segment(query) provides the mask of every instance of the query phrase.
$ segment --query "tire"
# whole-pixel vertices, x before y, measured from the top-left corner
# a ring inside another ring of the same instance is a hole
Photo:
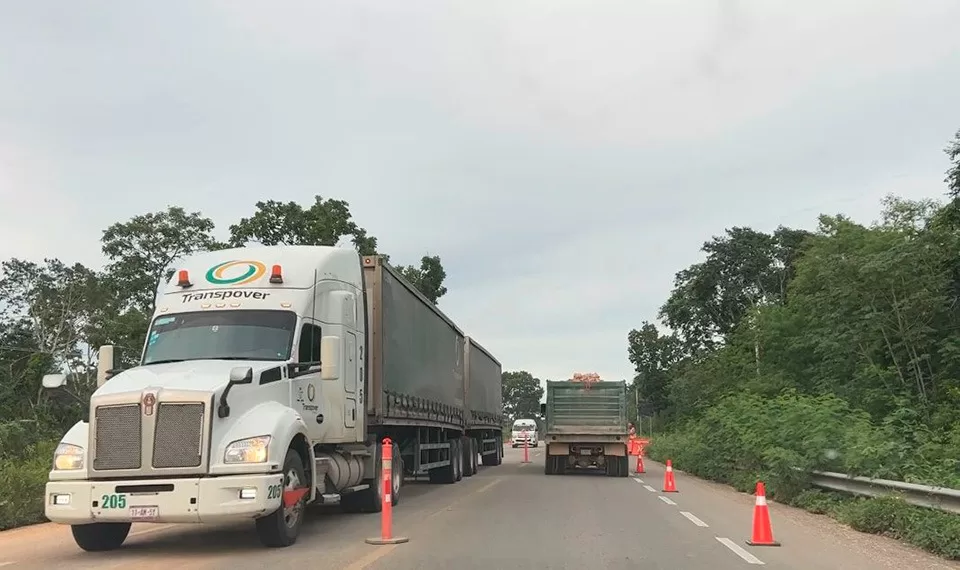
[[[273,548],[290,546],[296,542],[301,529],[305,511],[305,505],[308,495],[304,495],[299,502],[289,508],[284,507],[282,501],[279,508],[269,515],[256,519],[256,531],[262,544],[267,547]],[[293,449],[288,449],[283,465],[284,491],[310,486],[311,482],[306,479],[303,461],[298,452]]]
[[[391,501],[391,505],[395,506],[400,503],[401,495],[401,490],[403,486],[404,476],[404,466],[399,444],[393,441],[392,448],[393,450],[391,471],[392,482]]]
[[[546,455],[544,463],[544,475],[551,475],[555,474],[554,467],[554,462],[552,456]]]
[[[471,467],[473,474],[479,473],[479,445],[478,440],[471,438],[470,441],[470,461]]]
[[[430,483],[439,484],[454,484],[457,480],[457,474],[456,455],[455,440],[450,440],[451,447],[449,456],[450,460],[449,464],[438,468],[432,469],[428,472],[428,476]]]
[[[466,436],[460,439],[463,459],[463,477],[471,477],[477,472],[476,463],[476,451],[475,440],[472,438]]]
[[[495,441],[495,453],[485,454],[481,456],[480,463],[484,466],[492,467],[498,465],[498,457],[503,453],[503,444],[501,439],[497,438]]]
[[[107,523],[95,523],[79,525],[71,525],[72,534],[77,545],[83,550],[89,552],[97,552],[113,550],[119,548],[124,542],[131,528],[131,522],[109,522]]]
[[[619,477],[628,477],[630,472],[629,466],[630,456],[625,456],[620,458],[620,466]]]
[[[450,453],[451,458],[454,463],[454,481],[457,482],[463,479],[463,475],[464,453],[462,444],[463,440],[461,437],[450,441],[451,448]]]

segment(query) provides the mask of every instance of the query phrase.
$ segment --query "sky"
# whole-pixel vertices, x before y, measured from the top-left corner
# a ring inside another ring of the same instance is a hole
[[[844,213],[866,223],[877,217],[884,194],[941,198],[948,161],[942,150],[960,127],[960,3],[954,0],[814,1],[677,0],[279,1],[0,1],[0,259],[56,257],[101,268],[100,232],[114,222],[175,205],[212,217],[221,237],[261,199],[311,203],[315,194],[347,200],[356,219],[398,263],[414,263],[425,253],[440,255],[449,278],[439,307],[511,370],[526,369],[539,378],[566,379],[575,371],[597,371],[606,379],[631,379],[626,333],[655,316],[672,289],[674,273],[702,259],[701,243],[735,225],[770,231],[780,225],[814,228],[819,213]]]

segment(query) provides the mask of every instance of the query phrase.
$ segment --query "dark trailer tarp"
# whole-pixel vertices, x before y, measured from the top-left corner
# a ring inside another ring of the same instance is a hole
[[[368,334],[370,345],[368,383],[367,411],[370,425],[386,424],[433,425],[462,429],[465,423],[464,364],[464,334],[450,319],[378,256],[362,256],[366,297]]]
[[[474,340],[468,336],[465,342],[465,354],[464,363],[466,374],[467,428],[479,428],[502,429],[502,364]]]

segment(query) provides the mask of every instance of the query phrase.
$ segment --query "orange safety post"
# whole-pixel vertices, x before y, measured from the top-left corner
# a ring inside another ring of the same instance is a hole
[[[409,537],[393,537],[392,532],[392,463],[393,443],[390,438],[384,438],[382,445],[382,478],[383,492],[381,518],[381,536],[376,538],[368,538],[364,542],[374,545],[391,545],[409,542]]]
[[[523,463],[530,463],[529,458],[529,432],[525,430],[523,431],[524,439],[524,443],[523,447],[524,453]]]

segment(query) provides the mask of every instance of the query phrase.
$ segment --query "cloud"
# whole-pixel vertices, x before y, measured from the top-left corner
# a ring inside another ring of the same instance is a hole
[[[892,191],[914,197],[943,193],[944,145],[960,125],[960,40],[954,30],[960,7],[950,0],[790,4],[759,2],[514,1],[470,2],[411,1],[396,6],[370,0],[265,3],[236,0],[156,5],[21,3],[4,11],[0,31],[0,164],[0,256],[55,256],[99,266],[99,231],[114,221],[175,204],[213,216],[222,232],[261,199],[310,201],[315,193],[348,200],[356,218],[399,263],[415,263],[422,253],[441,254],[450,279],[440,307],[512,369],[524,368],[541,377],[564,378],[576,370],[595,370],[612,379],[633,376],[626,358],[626,333],[645,319],[653,319],[672,286],[673,273],[700,259],[699,244],[735,224],[771,230],[779,224],[813,226],[817,213],[844,211],[866,221],[877,216],[881,195]]]

